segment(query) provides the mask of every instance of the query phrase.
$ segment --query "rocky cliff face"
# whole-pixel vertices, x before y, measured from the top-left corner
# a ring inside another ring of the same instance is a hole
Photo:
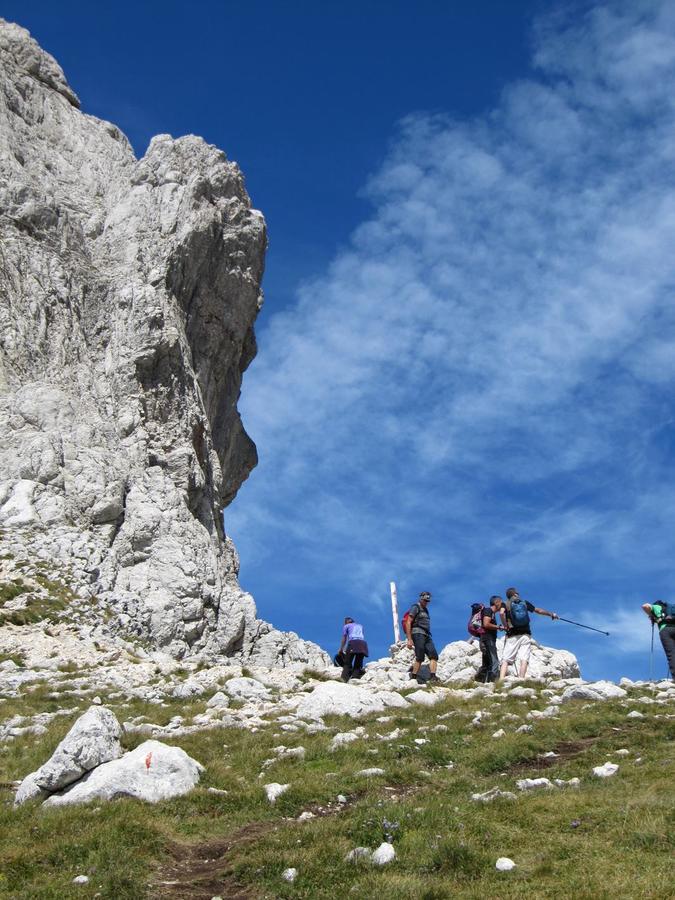
[[[236,407],[243,373],[256,352],[253,324],[260,306],[266,236],[263,216],[252,208],[238,166],[198,137],[154,137],[144,157],[137,161],[125,136],[113,125],[84,114],[57,63],[22,28],[0,20],[0,526],[5,544],[71,566],[75,582],[111,612],[111,627],[140,637],[178,657],[188,654],[237,655],[267,664],[324,659],[319,649],[257,620],[253,600],[238,587],[236,550],[223,532],[221,512],[256,463],[256,448],[243,429]]]

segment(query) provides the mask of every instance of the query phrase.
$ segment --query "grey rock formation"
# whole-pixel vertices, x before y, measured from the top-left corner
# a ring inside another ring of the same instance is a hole
[[[55,60],[39,48],[24,29],[0,20],[0,526],[11,547],[71,566],[75,586],[112,612],[111,626],[161,647],[175,657],[236,655],[270,666],[325,658],[319,650],[258,620],[253,599],[239,588],[237,551],[224,533],[221,513],[256,463],[256,448],[245,432],[236,409],[243,373],[256,352],[253,324],[260,306],[266,235],[264,217],[251,207],[240,170],[219,150],[196,137],[156,136],[140,161],[117,126],[79,112],[79,102]]]

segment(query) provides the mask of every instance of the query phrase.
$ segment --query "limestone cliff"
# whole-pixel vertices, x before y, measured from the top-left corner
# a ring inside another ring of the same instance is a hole
[[[79,112],[79,102],[55,60],[39,48],[24,29],[0,20],[0,524],[5,542],[71,566],[75,580],[112,613],[111,627],[140,637],[172,654],[238,655],[264,664],[323,660],[320,650],[257,620],[253,600],[238,587],[236,550],[223,532],[221,513],[256,463],[256,448],[243,429],[236,407],[243,373],[256,352],[253,324],[260,306],[266,237],[264,218],[251,207],[240,170],[219,150],[196,137],[157,136],[139,161],[118,127]]]

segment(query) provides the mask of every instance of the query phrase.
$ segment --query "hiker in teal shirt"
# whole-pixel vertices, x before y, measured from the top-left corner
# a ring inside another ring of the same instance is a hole
[[[658,600],[652,604],[646,603],[641,606],[653,623],[657,624],[659,631],[659,635],[668,663],[672,680],[675,681],[675,602]]]

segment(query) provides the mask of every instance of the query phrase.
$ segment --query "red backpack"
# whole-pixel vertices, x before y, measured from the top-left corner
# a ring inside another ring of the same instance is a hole
[[[404,615],[401,621],[402,628],[403,628],[404,639],[407,639],[407,625],[410,620],[412,626],[412,623],[415,617],[411,616],[411,612],[412,606]]]

